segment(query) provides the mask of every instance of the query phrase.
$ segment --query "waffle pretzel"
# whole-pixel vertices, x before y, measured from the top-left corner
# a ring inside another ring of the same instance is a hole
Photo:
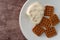
[[[54,15],[51,15],[50,20],[52,24],[52,26],[54,26],[59,23],[59,20],[57,15],[56,14],[52,14]]]
[[[42,35],[42,34],[44,31],[45,30],[38,25],[36,25],[33,29],[32,31],[38,36]]]
[[[45,24],[44,28],[45,26],[47,30],[49,28],[51,27],[51,21],[48,19],[46,19]]]
[[[57,33],[54,27],[50,27],[52,28],[49,28],[46,30],[45,31],[46,36],[49,38],[54,36],[58,34]]]
[[[40,27],[43,26],[45,26],[45,22],[46,18],[44,17],[43,17],[41,22],[39,23]]]
[[[44,16],[51,16],[54,12],[54,7],[52,6],[45,6],[45,9]]]
[[[45,27],[47,30],[51,25],[51,23],[49,19],[44,17],[43,18],[40,24],[40,27]]]

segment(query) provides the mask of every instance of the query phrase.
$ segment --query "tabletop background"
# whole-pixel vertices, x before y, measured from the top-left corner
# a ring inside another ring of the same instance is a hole
[[[19,22],[19,13],[21,9],[21,8],[26,1],[27,0],[0,0],[0,40],[27,40],[23,35],[20,29]]]

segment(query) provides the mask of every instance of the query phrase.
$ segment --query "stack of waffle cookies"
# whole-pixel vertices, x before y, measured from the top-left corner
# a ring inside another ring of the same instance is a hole
[[[44,14],[44,18],[43,16],[42,21],[33,28],[32,31],[38,36],[42,35],[44,32],[48,38],[52,37],[56,35],[57,35],[57,34],[56,30],[54,26],[56,26],[59,22],[58,16],[54,13],[54,7],[52,6],[47,6],[49,5],[45,6]]]

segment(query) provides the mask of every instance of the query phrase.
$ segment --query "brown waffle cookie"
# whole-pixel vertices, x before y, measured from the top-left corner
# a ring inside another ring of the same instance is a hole
[[[50,27],[51,25],[51,23],[49,19],[44,17],[43,17],[42,21],[40,23],[40,27],[45,27],[46,29]]]
[[[45,31],[46,36],[49,38],[55,36],[57,33],[54,27],[52,27],[46,30]]]
[[[51,15],[50,20],[52,24],[52,26],[54,26],[59,23],[59,20],[57,15],[56,14],[52,14],[54,15]]]
[[[54,12],[54,7],[52,6],[45,6],[45,9],[44,16],[51,16]]]
[[[46,18],[45,22],[45,26],[43,26],[47,29],[51,27],[51,21],[50,20]]]
[[[45,30],[38,25],[36,25],[33,29],[32,31],[38,36],[42,35],[42,34],[44,31]]]
[[[46,18],[44,17],[43,17],[41,22],[39,23],[40,27],[43,26],[45,26],[45,22]]]

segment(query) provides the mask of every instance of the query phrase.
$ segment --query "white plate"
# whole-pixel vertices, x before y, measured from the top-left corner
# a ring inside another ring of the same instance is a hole
[[[26,11],[29,5],[37,1],[41,3],[41,4],[45,6],[46,4],[53,5],[55,8],[55,12],[58,16],[60,20],[60,0],[28,0],[24,5],[22,8],[22,9],[19,16],[19,22],[22,32],[27,39],[30,40],[60,40],[60,24],[59,24],[55,27],[58,34],[57,35],[57,36],[51,38],[47,38],[45,34],[44,33],[39,37],[35,35],[32,31],[33,26],[34,28],[34,24],[32,24],[32,23],[26,15]]]

